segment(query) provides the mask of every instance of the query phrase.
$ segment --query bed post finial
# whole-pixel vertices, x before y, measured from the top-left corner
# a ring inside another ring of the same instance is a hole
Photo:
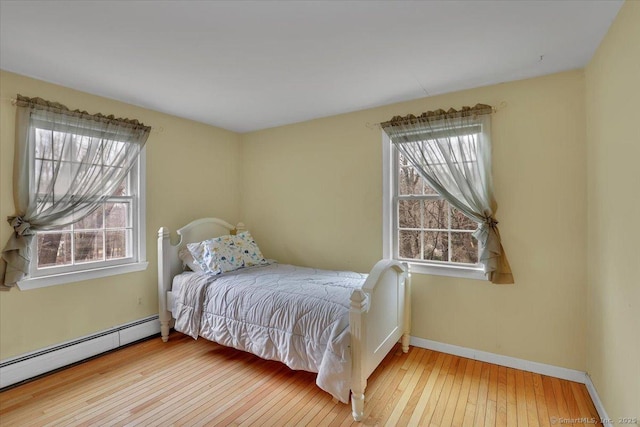
[[[159,239],[166,238],[170,237],[170,232],[168,228],[166,227],[161,227],[158,231],[158,237]]]

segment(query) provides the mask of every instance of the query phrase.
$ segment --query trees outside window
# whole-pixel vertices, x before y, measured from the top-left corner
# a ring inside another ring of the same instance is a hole
[[[479,250],[476,239],[471,235],[478,225],[452,206],[432,189],[402,155],[395,153],[396,187],[394,197],[397,222],[396,226],[398,258],[402,259],[442,263],[449,263],[471,265],[476,266],[478,262]]]
[[[37,262],[32,265],[34,276],[41,276],[71,269],[80,269],[90,267],[88,263],[108,263],[134,259],[136,252],[134,235],[136,222],[134,217],[137,210],[137,199],[138,190],[135,179],[138,173],[137,164],[115,190],[92,213],[70,225],[36,232],[35,247]],[[85,158],[84,151],[97,148],[90,145],[103,145],[104,141],[68,132],[58,132],[35,128],[35,138],[34,167],[36,180],[32,184],[39,197],[50,192],[54,174],[56,176],[54,194],[58,194],[62,197],[70,197],[67,184],[73,180],[79,163]],[[105,153],[101,160],[90,165],[90,172],[98,177],[106,169],[115,167]]]

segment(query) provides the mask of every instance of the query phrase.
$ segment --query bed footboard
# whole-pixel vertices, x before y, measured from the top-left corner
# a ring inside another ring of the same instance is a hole
[[[354,420],[361,421],[364,415],[364,393],[367,383],[367,379],[397,342],[401,340],[403,352],[408,352],[410,327],[410,285],[408,265],[392,260],[381,260],[372,269],[361,290],[354,291],[351,297],[350,322],[352,361],[352,375],[351,384],[352,413]]]

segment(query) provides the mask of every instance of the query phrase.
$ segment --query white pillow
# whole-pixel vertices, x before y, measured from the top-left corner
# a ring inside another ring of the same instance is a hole
[[[204,270],[200,266],[195,260],[193,256],[186,246],[185,246],[180,249],[178,254],[180,258],[183,263],[183,267],[185,270],[188,268],[192,271],[197,272],[201,272]]]

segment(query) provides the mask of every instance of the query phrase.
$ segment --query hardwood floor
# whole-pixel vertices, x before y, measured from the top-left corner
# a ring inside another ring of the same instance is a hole
[[[268,361],[200,339],[196,341],[174,332],[167,344],[156,338],[124,348],[0,393],[0,426],[7,426],[95,426],[174,425],[197,426],[207,425],[236,426],[338,426],[361,425],[352,421],[349,406],[338,402],[315,386],[315,374],[290,370],[280,363]],[[593,425],[588,421],[600,419],[584,385],[418,348],[412,347],[407,355],[395,348],[370,378],[366,393],[364,425],[467,426],[510,426]]]

